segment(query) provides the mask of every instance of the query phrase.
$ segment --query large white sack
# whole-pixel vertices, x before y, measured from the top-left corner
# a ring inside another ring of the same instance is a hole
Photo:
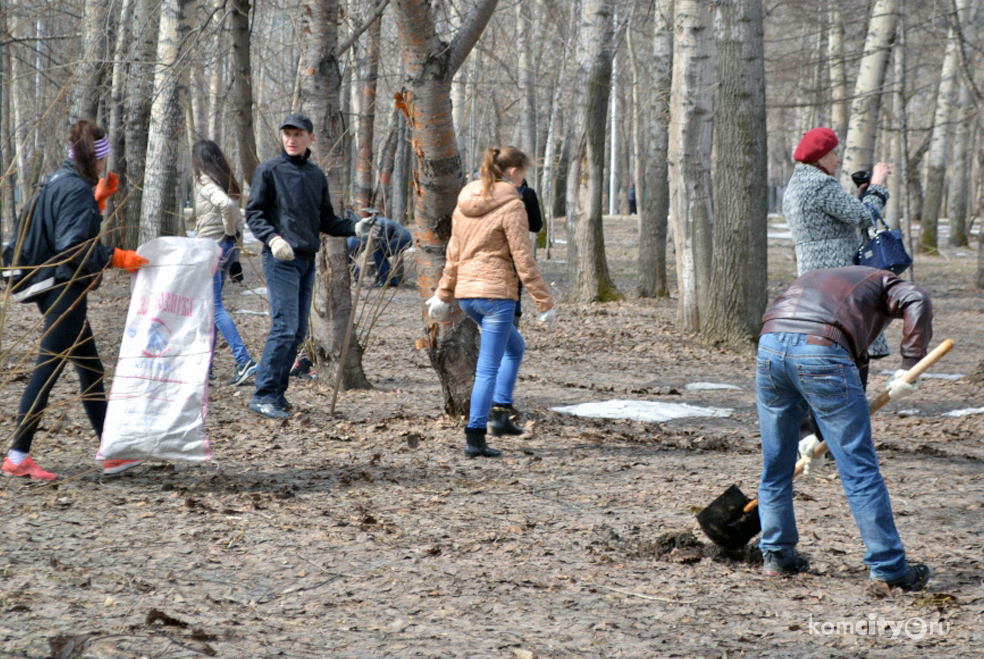
[[[108,403],[107,417],[97,460],[150,458],[169,460],[207,460],[211,457],[203,422],[207,411],[208,374],[213,343],[214,312],[212,278],[220,256],[220,248],[215,240],[179,237],[161,237],[140,246],[138,254],[149,260],[149,264],[139,270],[134,279],[125,329]]]

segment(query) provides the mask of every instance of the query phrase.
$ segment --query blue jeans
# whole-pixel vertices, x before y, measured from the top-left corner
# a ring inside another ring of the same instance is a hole
[[[376,281],[380,283],[388,283],[391,266],[387,258],[397,254],[407,248],[412,242],[412,235],[408,232],[401,232],[388,239],[382,238],[375,242],[375,248],[372,255],[376,268]],[[357,282],[360,275],[358,252],[364,247],[366,239],[353,236],[347,238],[347,246],[355,264],[353,272],[354,278]]]
[[[295,360],[299,346],[306,337],[313,295],[315,272],[315,261],[313,256],[296,258],[291,261],[278,261],[269,251],[263,250],[262,263],[268,291],[272,324],[256,375],[256,388],[251,402],[262,404],[268,403],[283,407],[287,401],[284,396],[289,384],[289,374]]]
[[[845,349],[835,343],[828,346],[807,344],[807,335],[791,333],[766,333],[759,338],[756,381],[756,396],[763,451],[763,469],[759,489],[759,510],[762,526],[761,550],[790,555],[798,541],[792,494],[792,477],[797,459],[798,429],[808,406],[834,456],[848,502],[866,548],[864,562],[869,566],[871,579],[886,580],[903,576],[908,568],[903,547],[895,525],[888,492],[880,473],[872,437],[869,410],[856,365]]]
[[[516,302],[512,300],[475,298],[459,300],[462,310],[481,327],[480,350],[471,397],[468,428],[486,429],[490,410],[493,403],[501,405],[512,405],[514,388],[525,349],[525,343],[513,323]]]
[[[232,352],[237,365],[249,361],[250,356],[240,336],[233,320],[224,307],[222,300],[222,294],[225,280],[231,263],[236,260],[238,250],[235,238],[228,237],[219,242],[221,253],[218,267],[213,276],[215,330],[221,332]]]

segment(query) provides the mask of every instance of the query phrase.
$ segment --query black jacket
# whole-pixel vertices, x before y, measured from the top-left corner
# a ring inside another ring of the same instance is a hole
[[[543,222],[537,193],[527,185],[525,179],[519,190],[527,213],[530,232],[539,233],[543,227]]]
[[[48,253],[37,264],[51,262],[58,264],[39,269],[32,281],[37,282],[53,277],[57,283],[73,280],[97,287],[100,281],[91,282],[111,263],[114,249],[105,246],[99,241],[102,217],[94,195],[94,188],[77,173],[71,160],[67,160],[46,182],[43,190],[39,195],[31,218],[32,232],[39,232],[39,237],[43,236]]]
[[[246,222],[255,237],[264,243],[268,251],[270,239],[278,235],[285,239],[298,257],[313,256],[320,248],[320,232],[335,236],[354,236],[355,222],[337,217],[334,213],[324,172],[310,160],[310,150],[302,156],[288,156],[283,149],[279,155],[260,164],[255,171],[246,210]]]
[[[834,341],[851,353],[860,367],[868,362],[868,347],[882,330],[890,318],[903,318],[901,353],[903,359],[901,368],[909,369],[925,355],[932,335],[932,309],[929,296],[923,289],[887,271],[861,266],[813,270],[796,279],[764,315],[762,333],[785,332],[815,335]]]

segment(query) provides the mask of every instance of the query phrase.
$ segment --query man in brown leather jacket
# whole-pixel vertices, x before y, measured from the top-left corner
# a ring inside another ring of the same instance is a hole
[[[909,566],[894,522],[889,496],[880,472],[871,434],[870,416],[859,369],[867,366],[869,345],[891,318],[903,318],[902,364],[887,386],[893,401],[912,393],[916,389],[900,377],[926,354],[931,335],[932,310],[929,296],[923,289],[886,271],[856,266],[812,271],[795,280],[764,315],[757,360],[756,395],[763,454],[763,470],[758,493],[765,575],[776,576],[807,571],[808,561],[794,552],[798,537],[792,503],[792,478],[797,456],[798,430],[806,409],[810,408],[836,462],[847,498],[867,550],[863,561],[870,567],[870,578],[906,590],[919,590],[927,584],[930,570],[923,564]]]

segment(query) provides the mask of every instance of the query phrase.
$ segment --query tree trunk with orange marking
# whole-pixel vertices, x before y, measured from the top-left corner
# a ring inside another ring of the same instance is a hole
[[[405,65],[405,85],[402,96],[412,133],[412,148],[415,156],[414,185],[414,232],[420,300],[426,300],[434,293],[444,268],[446,246],[451,234],[451,218],[458,194],[465,181],[454,131],[450,90],[454,74],[468,55],[494,11],[498,0],[476,0],[449,44],[444,42],[437,33],[435,11],[427,0],[394,0],[393,4]],[[446,321],[437,323],[436,332],[430,331],[436,321],[428,317],[422,305],[422,318],[429,337],[429,356],[441,382],[446,411],[453,416],[467,415],[478,352],[478,329],[459,309]]]

